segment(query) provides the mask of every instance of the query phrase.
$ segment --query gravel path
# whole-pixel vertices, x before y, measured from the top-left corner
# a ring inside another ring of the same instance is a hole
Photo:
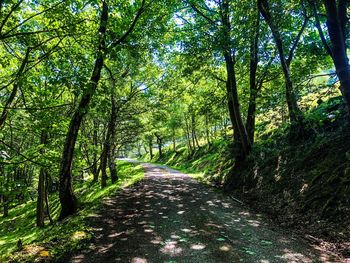
[[[211,190],[183,173],[161,166],[150,164],[144,164],[146,174],[144,180],[120,192],[115,196],[105,200],[102,209],[88,219],[90,224],[94,229],[95,239],[88,249],[75,254],[66,262],[96,262],[169,263],[175,263],[254,262],[269,263],[276,262],[339,262],[320,250],[309,245],[306,241],[269,224],[260,215],[254,214],[226,196]]]

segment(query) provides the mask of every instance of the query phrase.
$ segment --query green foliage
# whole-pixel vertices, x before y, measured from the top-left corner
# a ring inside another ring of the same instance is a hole
[[[84,208],[78,216],[67,220],[67,224],[55,226],[52,231],[56,235],[62,234],[58,241],[47,239],[48,230],[34,228],[35,207],[40,171],[47,171],[50,179],[50,201],[55,219],[59,210],[57,195],[60,165],[66,156],[63,152],[67,132],[74,112],[87,113],[77,127],[79,132],[74,145],[73,166],[66,167],[77,179],[94,173],[96,180],[104,149],[110,145],[109,160],[113,161],[118,156],[150,156],[150,151],[154,155],[152,161],[162,162],[196,174],[199,179],[220,185],[227,178],[234,175],[231,170],[240,147],[237,129],[231,122],[242,118],[241,134],[248,125],[249,116],[255,121],[253,150],[247,161],[255,161],[261,155],[271,159],[295,147],[288,137],[288,130],[291,129],[285,83],[278,53],[285,53],[294,89],[292,93],[304,115],[305,135],[298,143],[307,144],[309,140],[322,140],[326,133],[346,128],[346,109],[342,102],[337,76],[333,69],[333,62],[320,38],[323,34],[329,44],[325,17],[316,15],[325,13],[323,4],[310,1],[269,1],[274,29],[269,26],[260,14],[255,1],[202,0],[177,1],[171,0],[147,1],[141,10],[143,0],[125,1],[107,1],[109,18],[104,42],[98,33],[102,2],[97,0],[41,1],[0,1],[0,208],[4,214],[9,211],[9,218],[0,221],[6,230],[1,230],[0,253],[7,254],[21,235],[25,244],[32,242],[49,244],[52,254],[77,231],[88,231],[80,220],[86,215],[84,211],[91,211],[98,201],[121,187],[120,183],[103,189],[75,180],[72,186]],[[92,92],[90,79],[94,73],[94,61],[102,55],[98,50],[106,49],[103,55],[104,63],[96,90]],[[279,48],[274,44],[272,31],[278,31],[283,45]],[[89,106],[78,108],[84,94],[88,94]],[[126,174],[131,167],[119,164],[119,174]],[[241,116],[232,116],[232,108],[241,111]],[[108,131],[114,126],[114,136],[109,141]],[[63,251],[75,245],[69,241]],[[229,104],[233,96],[237,99],[234,105]],[[315,168],[314,178],[321,178]],[[306,20],[304,31],[299,31]],[[233,63],[230,69],[229,56]]]
[[[206,145],[198,149],[194,152],[189,152],[186,146],[179,146],[175,153],[171,147],[169,147],[165,150],[163,157],[159,159],[157,155],[155,156],[154,160],[161,163],[180,170],[191,175],[198,180],[207,184],[213,184],[217,186],[221,185],[226,175],[228,175],[232,168],[234,163],[234,159],[230,153],[230,145],[224,140],[215,140],[211,146]],[[151,161],[149,155],[146,155],[141,158],[146,161]]]
[[[14,262],[23,262],[28,259],[29,253],[23,253],[23,251],[13,254],[16,249],[16,244],[20,238],[24,246],[29,245],[33,247],[38,246],[44,247],[49,253],[51,257],[57,260],[68,252],[85,246],[87,241],[91,239],[91,232],[85,218],[92,214],[100,205],[104,198],[114,194],[126,187],[137,182],[143,178],[144,172],[143,168],[139,165],[122,161],[118,163],[120,180],[115,184],[111,184],[102,189],[99,184],[93,184],[89,181],[79,182],[76,188],[80,202],[80,209],[77,215],[69,218],[62,222],[56,222],[54,226],[48,226],[44,228],[39,228],[35,227],[36,201],[30,201],[15,208],[11,209],[9,217],[0,219],[0,225],[2,226],[0,230],[0,261],[10,257]],[[50,197],[50,204],[54,220],[57,220],[59,209],[59,202],[57,194]]]

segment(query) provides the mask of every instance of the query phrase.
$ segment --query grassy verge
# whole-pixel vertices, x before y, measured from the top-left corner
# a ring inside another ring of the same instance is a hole
[[[148,154],[142,157],[142,160],[154,163],[163,164],[187,174],[199,181],[206,184],[213,185],[221,184],[223,179],[230,171],[233,165],[234,161],[230,154],[227,141],[223,140],[216,140],[209,146],[205,145],[191,152],[186,148],[188,147],[179,145],[175,153],[172,148],[165,148],[163,155],[160,159],[157,153],[151,161]]]
[[[49,226],[42,228],[35,227],[36,209],[36,201],[26,203],[11,210],[9,217],[0,219],[0,262],[5,262],[9,261],[16,262],[31,262],[37,257],[50,259],[52,261],[57,260],[66,253],[75,249],[82,248],[91,238],[90,229],[85,223],[84,218],[95,211],[101,203],[102,199],[112,195],[119,190],[137,182],[142,179],[144,175],[144,171],[141,165],[122,161],[118,162],[119,176],[119,181],[115,184],[109,185],[102,190],[99,184],[92,184],[88,181],[76,183],[75,190],[80,203],[80,210],[76,215],[61,222],[56,222],[59,212],[59,202],[57,194],[50,197],[50,206],[53,217],[56,223],[54,226]],[[15,253],[19,249],[17,244],[20,239],[24,247]]]

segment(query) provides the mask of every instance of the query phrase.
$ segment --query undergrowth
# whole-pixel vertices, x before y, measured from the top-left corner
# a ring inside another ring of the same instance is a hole
[[[258,123],[256,141],[252,152],[243,166],[239,170],[234,167],[235,162],[231,151],[232,145],[228,142],[232,139],[214,141],[211,145],[204,145],[193,152],[189,152],[185,146],[179,147],[176,152],[170,149],[166,149],[162,157],[156,155],[153,160],[168,165],[186,172],[199,174],[199,179],[213,182],[219,185],[229,178],[233,182],[230,186],[231,191],[253,206],[271,216],[276,220],[284,224],[308,228],[310,232],[333,239],[345,239],[350,233],[349,223],[350,219],[350,190],[349,186],[350,178],[350,130],[348,126],[346,110],[340,97],[335,97],[321,103],[305,113],[305,125],[307,132],[307,137],[297,142],[291,142],[288,136],[289,128],[287,124],[272,130],[264,127],[265,123]],[[144,156],[147,160],[150,156]]]
[[[144,175],[144,171],[141,165],[120,161],[118,164],[118,173],[119,179],[116,184],[109,184],[106,188],[102,189],[98,183],[92,185],[91,180],[75,182],[74,190],[79,201],[79,210],[77,214],[57,223],[57,219],[59,214],[59,202],[58,195],[54,194],[50,196],[50,208],[55,224],[41,228],[35,227],[36,211],[36,202],[32,201],[10,210],[9,216],[5,218],[0,218],[0,262],[32,262],[35,258],[38,260],[50,260],[50,262],[56,261],[70,251],[84,247],[92,236],[89,228],[86,224],[84,218],[88,216],[98,208],[102,199],[112,195],[119,190],[132,184],[142,179]]]

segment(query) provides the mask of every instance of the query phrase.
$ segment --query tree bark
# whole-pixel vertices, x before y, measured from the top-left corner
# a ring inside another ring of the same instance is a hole
[[[259,89],[258,91],[257,74],[258,64],[259,60],[258,55],[260,27],[260,15],[258,10],[256,20],[253,31],[253,33],[251,36],[250,47],[250,76],[249,74],[250,82],[250,93],[248,110],[246,122],[246,126],[247,132],[251,145],[255,144],[254,143],[255,124],[256,104],[256,98],[257,100]]]
[[[108,128],[107,134],[105,139],[104,142],[103,149],[101,155],[100,161],[101,177],[101,187],[103,188],[107,186],[107,177],[108,179],[107,170],[107,161],[110,145],[109,146],[110,134],[110,129]]]
[[[172,137],[173,143],[173,151],[176,152],[176,139],[175,132],[175,128],[173,128],[173,137],[172,135],[173,139]]]
[[[206,112],[205,115],[205,128],[207,143],[209,147],[211,144],[210,136],[209,125],[209,119],[208,112]]]
[[[149,147],[150,159],[152,160],[154,156],[153,153],[153,143],[152,138],[149,138]]]
[[[63,151],[59,175],[60,179],[60,183],[59,194],[61,206],[61,212],[59,218],[60,220],[75,213],[77,209],[77,201],[72,188],[72,166],[74,150],[76,141],[81,123],[83,118],[86,114],[92,97],[96,89],[101,76],[101,71],[103,66],[106,49],[105,36],[108,17],[108,7],[107,2],[103,1],[102,11],[100,21],[100,27],[98,33],[100,39],[98,48],[97,57],[95,61],[93,72],[87,87],[83,92],[81,99],[78,106],[71,119]]]
[[[114,152],[112,151],[110,151],[108,158],[108,164],[110,172],[111,178],[112,185],[113,184],[117,182],[119,178],[118,177],[118,172],[115,158],[114,157]]]
[[[93,136],[93,143],[94,147],[93,160],[92,170],[93,178],[93,182],[97,182],[98,180],[99,173],[98,168],[98,156],[97,152],[98,144],[98,124],[95,120],[93,124],[94,125]]]
[[[238,97],[237,86],[235,71],[235,58],[231,48],[231,26],[230,22],[229,1],[227,0],[223,0],[221,6],[221,12],[223,27],[222,26],[223,34],[223,54],[225,59],[226,67],[227,80],[226,85],[228,100],[230,115],[231,120],[234,131],[235,139],[239,148],[238,159],[244,159],[250,152],[251,146],[245,126],[243,122],[240,110],[240,106]]]
[[[114,146],[116,139],[116,131],[117,113],[118,109],[117,107],[117,103],[115,97],[115,87],[114,84],[111,93],[111,108],[110,127],[111,131],[110,136],[110,147],[108,153],[109,167],[111,176],[111,180],[113,184],[114,183],[117,182],[118,178],[116,164]]]
[[[37,209],[36,210],[36,225],[39,227],[44,227],[45,223],[45,207],[47,191],[47,178],[46,174],[47,172],[45,167],[41,167],[40,169],[38,185]],[[40,144],[45,145],[47,144],[48,136],[46,130],[42,130],[41,135]],[[42,149],[41,153],[43,154],[44,152]]]
[[[162,146],[162,139],[160,135],[156,134],[155,135],[157,140],[158,148],[159,155],[159,159],[163,157]]]
[[[45,192],[46,183],[45,185],[46,174],[45,176],[46,171],[42,168],[40,170],[38,186],[37,208],[36,211],[36,225],[39,227],[44,227],[45,223],[44,224],[45,216]]]
[[[195,149],[192,148],[191,139],[189,127],[188,121],[186,115],[184,116],[186,128],[185,130],[187,141],[189,151],[191,152]]]
[[[46,210],[46,214],[50,222],[50,224],[54,224],[53,220],[51,216],[50,208],[49,203],[49,195],[48,197],[49,189],[49,185],[50,177],[47,171],[46,170],[45,179],[46,179],[45,182],[45,202]]]
[[[8,217],[9,213],[9,208],[8,199],[6,195],[5,194],[2,196],[3,208],[3,217]]]
[[[197,145],[197,148],[199,148],[198,141],[196,139],[196,135],[195,131],[196,127],[195,120],[195,116],[193,112],[192,111],[191,118],[191,127],[192,143],[193,145]]]
[[[343,0],[338,1],[338,6],[337,1],[331,0],[325,0],[324,3],[326,9],[327,21],[327,27],[331,43],[332,58],[335,66],[337,75],[340,82],[340,86],[342,94],[347,106],[348,112],[350,115],[350,72],[349,61],[347,56],[346,37],[346,27],[348,22],[347,15],[347,1]]]
[[[286,99],[289,113],[289,117],[291,124],[291,132],[294,138],[303,135],[304,131],[303,119],[303,115],[297,103],[297,98],[294,90],[293,83],[291,78],[290,65],[293,55],[294,50],[301,37],[301,34],[306,26],[307,20],[305,20],[302,28],[298,35],[296,40],[287,59],[284,49],[282,38],[278,29],[273,19],[271,14],[268,0],[258,0],[258,7],[260,12],[264,18],[270,29],[272,33],[273,38],[279,54],[280,62],[284,76],[285,80],[285,87]]]
[[[25,69],[28,62],[30,51],[32,49],[28,48],[27,49],[25,55],[25,56],[19,69],[16,75],[16,79],[14,83],[13,88],[9,97],[1,114],[0,119],[0,129],[2,129],[4,125],[8,115],[8,110],[11,105],[13,102],[16,96],[20,85],[21,85],[21,81],[22,75]]]

